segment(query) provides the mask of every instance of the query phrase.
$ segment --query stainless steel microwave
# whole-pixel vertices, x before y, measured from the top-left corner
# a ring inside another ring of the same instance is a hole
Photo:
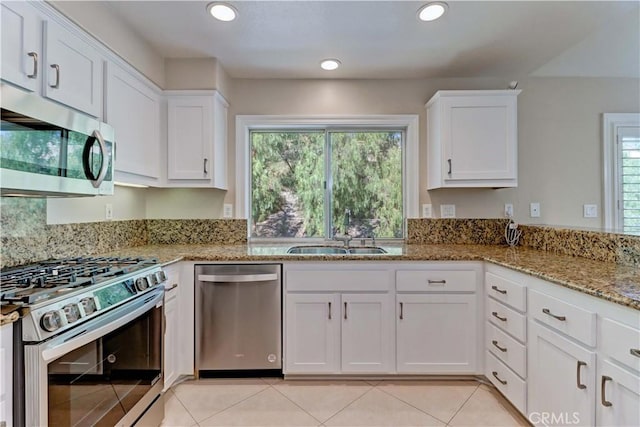
[[[0,133],[0,187],[2,196],[43,196],[66,197],[112,195],[114,190],[113,175],[114,129],[94,118],[3,83],[0,87],[1,120]]]

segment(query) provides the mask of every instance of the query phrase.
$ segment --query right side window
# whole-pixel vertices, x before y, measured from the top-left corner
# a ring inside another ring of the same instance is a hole
[[[640,127],[636,126],[622,126],[617,128],[617,144],[619,187],[618,219],[622,229],[625,233],[640,235]]]

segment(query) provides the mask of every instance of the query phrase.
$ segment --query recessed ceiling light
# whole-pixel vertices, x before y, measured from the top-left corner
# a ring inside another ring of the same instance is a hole
[[[446,11],[448,7],[446,3],[442,2],[433,2],[425,5],[418,10],[418,18],[423,21],[433,21],[441,17]]]
[[[227,22],[232,21],[237,17],[237,10],[229,4],[217,2],[207,4],[207,9],[210,14],[215,18],[221,21]]]
[[[334,59],[326,59],[322,61],[320,65],[322,69],[329,71],[337,69],[341,64],[340,60]]]

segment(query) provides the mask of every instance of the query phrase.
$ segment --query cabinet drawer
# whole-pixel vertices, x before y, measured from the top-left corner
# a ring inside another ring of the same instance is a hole
[[[529,297],[529,313],[537,320],[545,324],[566,334],[567,335],[592,347],[596,346],[596,314],[591,312],[567,303],[546,294],[531,290]]]
[[[486,294],[510,306],[521,312],[526,312],[526,287],[522,285],[502,277],[489,272],[487,272],[485,276],[485,284]]]
[[[500,361],[491,353],[487,350],[486,355],[486,370],[485,375],[494,385],[521,413],[526,414],[526,382],[521,379],[512,371]]]
[[[522,342],[526,342],[526,316],[521,314],[507,306],[501,303],[496,301],[492,298],[487,298],[487,319],[492,323]]]
[[[490,323],[486,322],[486,349],[492,353],[513,370],[522,378],[526,378],[526,347]]]
[[[467,270],[461,271],[430,270],[404,270],[396,272],[396,289],[400,292],[476,292],[476,272]]]
[[[287,291],[311,291],[315,292],[348,291],[387,292],[391,289],[391,273],[386,270],[375,270],[350,270],[338,271],[316,270],[299,270],[287,271],[285,274],[285,285]]]
[[[615,360],[637,371],[640,371],[640,330],[622,324],[610,319],[604,318],[600,325],[600,347],[605,354]]]

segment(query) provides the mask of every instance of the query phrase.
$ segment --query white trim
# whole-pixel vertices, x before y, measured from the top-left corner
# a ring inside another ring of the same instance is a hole
[[[248,208],[249,204],[248,175],[250,169],[249,160],[249,133],[252,128],[269,129],[280,129],[289,127],[302,128],[322,128],[329,127],[334,128],[360,126],[371,128],[382,127],[406,127],[403,176],[405,221],[409,218],[418,217],[419,179],[419,115],[363,115],[325,116],[319,115],[305,116],[249,115],[236,115],[236,214],[237,218],[249,219]]]
[[[640,113],[604,113],[602,130],[603,146],[603,189],[604,223],[605,229],[615,231],[622,229],[619,212],[617,204],[620,191],[620,185],[617,146],[617,136],[619,127],[628,126],[640,126]]]

